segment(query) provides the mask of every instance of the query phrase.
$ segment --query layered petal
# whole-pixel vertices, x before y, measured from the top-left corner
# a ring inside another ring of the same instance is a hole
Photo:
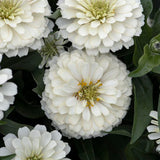
[[[124,117],[126,113],[130,103],[130,97],[132,88],[131,84],[131,80],[128,76],[128,72],[125,65],[121,62],[114,56],[110,54],[98,56],[89,56],[84,52],[77,50],[75,50],[70,53],[67,52],[61,53],[60,57],[56,57],[51,60],[49,64],[49,68],[46,72],[44,77],[45,89],[43,93],[41,104],[42,104],[42,108],[45,112],[48,118],[52,120],[54,126],[62,131],[64,135],[70,137],[81,138],[89,138],[93,137],[102,136],[102,131],[107,131],[119,124]]]

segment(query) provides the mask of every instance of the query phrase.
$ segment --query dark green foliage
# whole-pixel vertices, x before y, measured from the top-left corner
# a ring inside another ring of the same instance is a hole
[[[115,53],[119,59],[123,61],[131,72],[130,76],[135,77],[133,80],[134,93],[129,111],[122,124],[107,135],[101,138],[86,140],[64,139],[69,143],[72,148],[69,158],[73,160],[159,160],[160,156],[155,151],[155,144],[147,138],[146,128],[150,122],[149,113],[153,108],[159,112],[159,118],[160,116],[160,101],[158,105],[160,77],[160,54],[158,41],[160,42],[160,0],[141,0],[144,8],[144,12],[146,21],[149,16],[155,20],[152,28],[147,25],[147,23],[142,27],[143,31],[140,37],[134,37],[135,45],[128,50],[124,49]],[[30,52],[30,54],[21,58],[16,57],[14,58],[10,58],[4,57],[1,66],[3,68],[11,68],[13,71],[13,81],[18,85],[18,94],[14,106],[11,106],[9,110],[5,114],[5,118],[0,123],[0,147],[3,146],[2,137],[9,133],[17,133],[18,128],[26,125],[31,128],[37,124],[45,124],[49,131],[53,129],[49,120],[48,121],[41,109],[40,98],[44,89],[43,79],[44,69],[39,69],[38,66],[42,59],[38,52]],[[60,16],[59,10],[56,10],[56,6],[57,0],[49,0],[51,6],[54,14],[50,17],[53,21]],[[6,157],[0,157],[0,160],[10,160],[15,156],[13,155]]]

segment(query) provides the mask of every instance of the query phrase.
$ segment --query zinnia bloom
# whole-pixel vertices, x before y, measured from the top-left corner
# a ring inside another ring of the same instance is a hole
[[[6,69],[1,69],[0,72],[0,120],[2,119],[4,115],[3,116],[3,111],[7,111],[9,108],[11,104],[13,104],[15,98],[14,97],[17,93],[17,88],[16,84],[15,84],[11,82],[6,82],[12,78],[12,71],[10,69],[4,68]],[[0,57],[0,61],[1,63],[2,56],[1,54]]]
[[[18,136],[15,135],[10,133],[4,137],[4,141],[5,147],[0,148],[0,156],[6,156],[10,155],[15,154],[15,158],[11,159],[14,160],[69,160],[69,159],[64,157],[69,153],[70,149],[70,148],[67,143],[65,143],[60,139],[62,138],[61,134],[57,131],[47,132],[46,127],[41,125],[37,125],[31,131],[29,128],[25,127],[19,129],[18,132]]]
[[[88,55],[96,55],[100,52],[105,53],[109,52],[110,50],[114,52],[118,50],[122,49],[123,45],[127,49],[134,44],[133,39],[134,36],[139,36],[142,32],[141,28],[144,24],[144,15],[142,14],[143,10],[140,0],[59,0],[58,5],[61,11],[62,17],[57,20],[57,24],[61,31],[62,36],[69,39],[75,47],[79,49],[86,48]]]
[[[89,56],[85,53],[78,50],[76,50],[71,53],[66,52],[60,55],[60,57],[56,57],[49,63],[50,67],[46,72],[44,77],[45,89],[42,98],[42,107],[49,119],[53,120],[53,125],[62,130],[63,134],[69,137],[81,138],[79,137],[87,138],[101,136],[104,134],[100,131],[111,131],[113,127],[119,125],[126,114],[130,103],[130,97],[132,88],[131,85],[131,78],[127,77],[129,72],[126,69],[126,65],[121,62],[114,56],[108,53],[108,54],[95,57],[96,56]]]
[[[158,112],[156,111],[151,111],[150,113],[150,117],[154,119],[151,121],[151,125],[148,126],[147,129],[150,134],[148,136],[149,139],[152,140],[156,140],[156,142],[158,145],[156,149],[158,153],[159,152],[160,154],[160,132],[158,124]]]
[[[41,47],[41,43],[40,39],[43,37],[47,37],[48,35],[51,31],[53,27],[53,23],[45,16],[50,16],[51,12],[50,7],[47,0],[0,0],[0,54],[1,54],[5,53],[8,57],[19,56],[23,56],[28,54],[29,47],[32,49],[40,49]]]

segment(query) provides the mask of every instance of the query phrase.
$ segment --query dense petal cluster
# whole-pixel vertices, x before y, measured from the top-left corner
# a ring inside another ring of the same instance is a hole
[[[144,15],[142,14],[143,10],[140,0],[59,0],[58,5],[61,10],[62,17],[57,20],[57,24],[61,31],[62,36],[69,39],[73,44],[73,46],[79,49],[86,48],[88,55],[96,55],[100,52],[105,53],[109,52],[110,50],[114,52],[118,50],[122,49],[123,46],[127,48],[133,45],[133,36],[139,36],[142,32],[141,28],[144,24]]]
[[[17,55],[19,56],[23,56],[28,54],[29,47],[33,49],[40,49],[41,47],[41,43],[40,39],[43,37],[47,37],[48,35],[51,31],[53,27],[53,23],[45,16],[49,16],[51,13],[50,7],[47,0],[0,0],[0,54],[1,54],[5,53],[8,57],[12,57]]]
[[[80,50],[76,50],[69,53],[65,52],[59,56],[61,57],[56,57],[49,63],[50,69],[46,70],[45,77],[44,75],[45,90],[43,93],[41,104],[42,104],[42,108],[45,112],[49,119],[53,120],[53,125],[62,130],[63,134],[70,137],[81,138],[79,137],[87,138],[101,136],[104,134],[100,131],[104,131],[108,132],[111,131],[113,127],[119,125],[126,114],[130,103],[130,97],[132,89],[131,82],[131,78],[128,77],[128,72],[125,65],[121,62],[113,55],[108,53],[109,54],[98,56],[89,56],[84,52],[78,51]]]
[[[3,111],[7,111],[11,104],[13,104],[15,98],[14,97],[17,93],[17,87],[14,83],[10,82],[6,82],[12,78],[12,71],[10,69],[4,68],[6,69],[1,69],[0,72],[0,120],[2,119],[4,115],[3,116]],[[0,62],[2,57],[0,54]]]
[[[149,133],[148,138],[151,140],[156,140],[156,142],[158,145],[156,149],[158,153],[159,152],[160,154],[160,131],[158,123],[158,112],[156,111],[151,111],[150,113],[150,117],[154,119],[151,121],[151,125],[148,126],[147,129]]]
[[[11,159],[14,160],[69,160],[69,159],[64,157],[69,153],[70,149],[70,148],[67,143],[65,143],[60,139],[62,138],[61,134],[57,131],[47,132],[46,127],[41,125],[38,125],[33,128],[35,129],[30,130],[26,127],[20,128],[18,131],[18,138],[17,136],[13,134],[9,134],[4,137],[4,139],[5,147],[0,148],[0,156],[6,156],[10,155],[15,154],[15,158]]]

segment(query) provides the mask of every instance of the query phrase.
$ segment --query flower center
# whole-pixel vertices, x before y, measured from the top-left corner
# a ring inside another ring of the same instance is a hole
[[[87,107],[91,108],[92,107],[93,107],[96,102],[101,100],[100,96],[99,98],[100,93],[98,93],[98,90],[102,85],[101,81],[99,79],[94,85],[92,81],[91,81],[88,86],[87,83],[83,80],[77,85],[81,86],[81,88],[75,95],[76,98],[81,101],[86,100],[87,102]]]
[[[83,6],[86,10],[86,15],[93,20],[98,20],[102,23],[104,23],[106,19],[114,16],[115,14],[115,4],[117,0],[90,0],[90,2],[86,2],[86,5],[83,4]]]
[[[22,3],[22,0],[0,0],[0,19],[5,19],[12,20],[17,16],[21,15],[23,13],[21,8],[20,7]]]
[[[42,155],[32,155],[34,156],[27,157],[26,160],[43,160],[42,157]]]

